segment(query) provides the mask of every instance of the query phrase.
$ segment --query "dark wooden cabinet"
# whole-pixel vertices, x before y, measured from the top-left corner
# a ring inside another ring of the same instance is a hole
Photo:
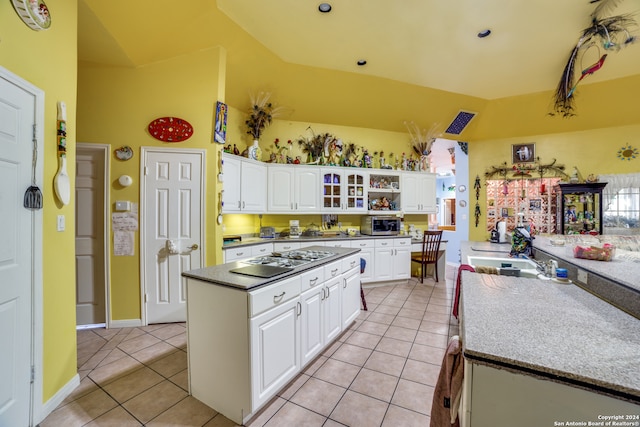
[[[607,183],[599,182],[594,183],[575,184],[571,183],[559,183],[557,187],[557,223],[556,232],[559,234],[582,234],[592,232],[603,233],[603,223],[602,192]]]

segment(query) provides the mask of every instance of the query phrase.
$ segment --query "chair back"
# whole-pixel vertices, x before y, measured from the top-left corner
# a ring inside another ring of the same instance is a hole
[[[442,234],[442,230],[428,230],[424,232],[422,247],[422,262],[435,263],[438,258],[439,247],[441,242]]]

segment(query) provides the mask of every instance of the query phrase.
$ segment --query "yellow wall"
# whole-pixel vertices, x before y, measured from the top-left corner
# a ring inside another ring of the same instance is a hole
[[[52,0],[46,3],[52,13],[52,25],[49,30],[37,32],[30,29],[20,20],[9,1],[0,2],[0,65],[45,91],[45,117],[44,130],[45,140],[40,142],[44,147],[44,156],[38,160],[44,164],[44,182],[39,183],[43,193],[43,325],[36,325],[43,328],[43,400],[46,401],[76,374],[75,291],[75,215],[73,197],[70,205],[62,206],[54,197],[53,180],[58,168],[56,132],[57,101],[65,101],[67,106],[67,122],[68,172],[71,177],[75,174],[76,110],[76,74],[77,4],[73,1]],[[66,216],[66,231],[56,232],[56,218],[59,214]]]
[[[216,212],[219,188],[216,177],[219,152],[222,146],[211,142],[216,101],[224,94],[219,82],[224,79],[225,51],[220,48],[213,48],[138,68],[102,68],[80,63],[78,78],[79,93],[78,102],[78,140],[83,142],[111,144],[112,151],[124,145],[130,146],[134,152],[134,158],[128,161],[120,161],[113,157],[111,171],[111,201],[126,200],[139,204],[140,147],[189,148],[207,148],[206,243],[207,265],[213,264],[221,255],[221,237],[212,212]],[[136,232],[135,256],[111,256],[111,314],[113,320],[141,319],[140,280],[140,261],[139,232]],[[154,119],[166,116],[180,117],[188,121],[194,128],[194,135],[185,142],[175,144],[168,144],[155,139],[148,133],[147,126]],[[134,185],[124,189],[117,182],[117,178],[124,173],[134,178]]]
[[[543,163],[548,163],[555,159],[566,167],[565,172],[570,173],[575,165],[583,177],[593,174],[620,174],[640,172],[640,159],[628,160],[621,160],[616,156],[619,149],[629,144],[640,149],[640,125],[629,126],[613,127],[592,130],[558,134],[534,135],[526,137],[508,138],[493,140],[475,141],[469,144],[469,178],[479,175],[484,182],[484,174],[491,165],[499,165],[506,161],[511,166],[511,152],[512,144],[535,143],[536,156],[539,156]],[[469,240],[487,240],[489,236],[484,225],[486,221],[486,193],[481,191],[480,203],[482,215],[479,228],[471,226]]]

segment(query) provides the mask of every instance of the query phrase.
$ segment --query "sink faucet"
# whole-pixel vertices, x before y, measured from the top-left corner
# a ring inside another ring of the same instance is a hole
[[[557,261],[553,260],[541,261],[540,262],[532,258],[530,258],[536,265],[536,269],[547,277],[555,277],[558,265]]]

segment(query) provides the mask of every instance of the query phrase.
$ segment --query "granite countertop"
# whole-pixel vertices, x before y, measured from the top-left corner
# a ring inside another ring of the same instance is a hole
[[[543,236],[537,236],[533,241],[534,248],[545,252],[551,256],[562,260],[590,272],[594,273],[635,290],[640,291],[640,263],[627,260],[622,260],[614,258],[612,261],[601,261],[582,259],[573,257],[572,246],[568,244],[565,246],[555,246],[551,245],[549,237]]]
[[[331,251],[335,255],[295,267],[292,271],[270,278],[262,278],[233,273],[228,270],[251,265],[240,261],[232,262],[183,272],[182,276],[199,280],[217,285],[237,288],[241,290],[250,290],[276,282],[328,263],[344,258],[361,251],[357,248],[328,248],[324,246],[310,246],[303,249],[322,251]]]
[[[603,393],[640,403],[640,321],[575,285],[554,283],[549,281],[473,273],[464,271],[462,276],[461,303],[463,353],[466,358],[482,363],[511,369]]]

